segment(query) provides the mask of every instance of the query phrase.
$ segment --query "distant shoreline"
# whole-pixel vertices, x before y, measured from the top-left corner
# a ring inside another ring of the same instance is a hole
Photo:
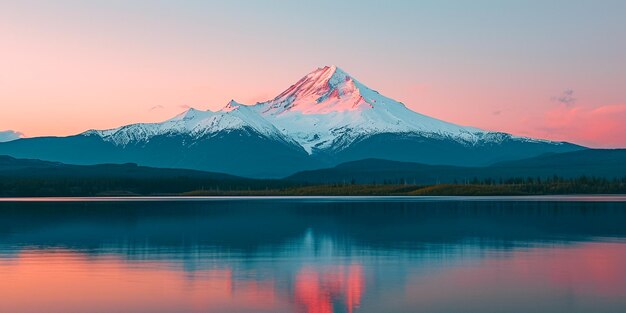
[[[8,203],[12,202],[19,203],[39,202],[43,203],[48,202],[176,202],[229,201],[261,201],[265,200],[282,201],[319,201],[342,202],[366,201],[369,202],[388,202],[399,201],[403,202],[436,201],[504,201],[527,202],[607,202],[626,203],[626,194],[620,195],[553,195],[531,196],[147,196],[125,197],[35,197],[5,198],[0,197],[0,203]]]
[[[0,189],[0,198],[78,197],[115,198],[125,197],[129,198],[152,197],[307,197],[457,197],[549,196],[610,195],[626,195],[626,185],[624,180],[618,180],[610,181],[602,179],[579,178],[566,180],[556,179],[548,181],[534,180],[521,180],[517,183],[498,184],[494,183],[418,185],[404,184],[331,184],[291,186],[268,188],[247,188],[243,186],[233,186],[227,189],[216,187],[204,189],[185,191],[186,190],[175,191],[176,185],[172,187],[168,184],[162,183],[161,191],[144,186],[137,182],[117,189],[114,184],[107,186],[95,180],[82,182],[70,186],[81,186],[68,188],[59,181],[46,181],[45,189],[38,185],[31,188],[16,185],[12,188]],[[151,180],[146,180],[147,185]]]
[[[169,168],[155,168],[130,164],[72,165],[32,159],[18,159],[8,156],[0,156],[0,197],[70,197],[171,196],[520,196],[539,195],[626,194],[626,149],[618,150],[587,150],[576,153],[552,154],[540,157],[479,168],[467,168],[429,165],[376,159],[369,159],[344,163],[331,168],[300,172],[284,178],[246,178],[228,174]]]

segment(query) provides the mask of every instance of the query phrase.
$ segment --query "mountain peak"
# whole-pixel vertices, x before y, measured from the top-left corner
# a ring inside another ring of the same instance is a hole
[[[242,104],[239,103],[234,100],[230,100],[221,110],[223,112],[229,112],[238,109]]]
[[[301,81],[304,80],[307,82],[317,84],[326,84],[335,85],[349,79],[352,80],[352,77],[344,71],[335,65],[326,66],[319,68],[305,76]]]
[[[306,97],[312,95],[316,95],[320,96],[336,85],[348,79],[352,79],[349,75],[334,65],[330,66],[326,66],[316,69],[305,76],[296,83],[275,98],[274,101],[291,97]]]
[[[336,74],[344,76],[349,76],[348,74],[337,66],[335,65],[329,65],[331,66],[327,66],[321,67],[314,71],[308,74],[310,75],[317,72],[322,72],[328,74],[332,75],[331,76]]]
[[[266,107],[265,113],[276,114],[281,114],[287,111],[299,111],[306,114],[324,114],[332,112],[339,112],[357,109],[366,103],[361,95],[361,89],[366,87],[335,65],[321,67],[317,69],[300,79],[297,83],[293,85],[269,102],[265,103]]]
[[[188,109],[169,120],[186,120],[195,118],[199,115],[201,115],[205,113],[204,111],[199,110],[192,107],[189,107]]]

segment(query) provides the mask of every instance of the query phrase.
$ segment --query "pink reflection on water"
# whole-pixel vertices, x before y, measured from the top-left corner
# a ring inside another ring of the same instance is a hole
[[[405,304],[430,310],[453,310],[462,307],[469,311],[501,305],[520,308],[526,307],[557,311],[569,301],[576,298],[574,308],[593,308],[603,304],[619,307],[626,304],[626,244],[617,242],[609,243],[590,242],[568,246],[550,246],[510,252],[499,252],[486,258],[449,267],[445,266],[436,271],[427,273],[417,272],[411,276],[403,288]],[[390,302],[398,300],[386,299]]]
[[[550,282],[556,286],[569,288],[579,293],[590,292],[603,296],[626,296],[626,245],[615,243],[613,244],[599,244],[586,246],[582,249],[573,248],[569,249],[559,249],[554,251],[552,255],[544,260],[536,258],[531,261],[532,263],[545,262],[550,262],[550,270],[546,269],[543,274],[550,279]]]
[[[357,264],[353,264],[349,266],[334,266],[322,269],[316,269],[309,267],[302,268],[296,276],[296,281],[294,289],[296,301],[302,307],[306,313],[333,313],[333,303],[338,299],[343,298],[347,312],[351,312],[360,305],[365,285],[365,281],[362,266]]]
[[[58,250],[56,251],[25,251],[16,256],[15,262],[2,264],[0,268],[0,293],[3,299],[0,303],[0,312],[43,312],[88,312],[207,312],[242,311],[273,312],[287,310],[285,303],[280,301],[271,278],[262,281],[246,280],[234,281],[232,269],[213,269],[197,271],[191,276],[165,262],[143,262],[139,264],[116,257],[94,257],[70,251]]]
[[[368,274],[360,263],[322,265],[311,263],[298,267],[286,267],[273,271],[256,267],[240,266],[236,263],[190,272],[182,270],[179,263],[168,261],[127,260],[117,255],[92,255],[66,250],[27,250],[0,259],[0,312],[45,312],[50,313],[97,312],[283,312],[322,313],[355,312],[410,312],[416,309],[427,311],[482,311],[495,308],[515,308],[519,311],[540,311],[563,312],[569,302],[578,312],[593,311],[603,305],[607,308],[619,308],[626,306],[626,244],[615,242],[589,242],[569,245],[558,245],[489,253],[480,258],[455,256],[448,260],[436,258],[431,265],[420,260],[395,263],[392,271],[386,271],[384,264]],[[384,285],[385,289],[368,287],[368,300],[365,304],[366,274]]]
[[[0,312],[32,313],[45,311],[50,313],[93,312],[293,312],[300,306],[306,312],[332,312],[333,302],[342,297],[349,312],[359,306],[364,286],[363,270],[360,265],[340,266],[321,269],[307,267],[298,272],[293,286],[278,288],[274,277],[238,277],[231,268],[219,268],[186,272],[166,261],[129,261],[115,255],[95,256],[66,250],[26,250],[0,263]]]

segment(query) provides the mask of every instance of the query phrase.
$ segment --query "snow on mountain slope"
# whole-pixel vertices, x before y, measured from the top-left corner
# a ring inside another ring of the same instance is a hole
[[[254,106],[256,110],[277,127],[298,142],[310,153],[315,149],[326,149],[339,150],[360,138],[379,133],[419,134],[426,137],[448,138],[467,144],[473,144],[488,137],[489,132],[470,127],[465,127],[446,122],[417,113],[407,108],[401,103],[386,97],[367,87],[340,69],[335,66],[325,66],[309,74],[274,99]]]
[[[473,145],[485,143],[496,143],[507,139],[551,143],[553,142],[513,136],[504,133],[490,132],[471,127],[460,126],[420,114],[409,109],[403,104],[380,94],[364,85],[340,69],[335,66],[325,66],[310,73],[272,100],[248,106],[231,101],[222,109],[216,112],[191,109],[169,120],[159,123],[134,124],[104,131],[90,131],[84,134],[95,134],[118,145],[126,145],[133,142],[148,141],[154,136],[184,134],[197,138],[214,135],[224,131],[252,129],[260,135],[281,140],[301,146],[311,155],[316,150],[340,151],[356,141],[373,135],[386,133],[413,135],[436,139],[448,139],[466,145]]]
[[[84,135],[97,135],[117,145],[126,145],[133,142],[149,141],[152,137],[160,135],[188,135],[195,139],[235,130],[253,130],[259,135],[274,139],[296,144],[292,139],[284,135],[269,122],[250,108],[231,100],[224,108],[217,112],[196,110],[192,108],[170,119],[160,123],[143,123],[133,124],[113,129],[100,131],[96,130],[90,130]]]

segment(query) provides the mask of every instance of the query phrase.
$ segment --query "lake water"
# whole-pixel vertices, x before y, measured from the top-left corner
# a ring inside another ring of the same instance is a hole
[[[418,198],[311,198],[205,199],[170,201],[164,199],[62,200],[16,201],[0,202],[0,312],[22,313],[125,312],[302,312],[306,313],[365,312],[626,312],[626,203],[622,197],[550,197],[546,198]]]

